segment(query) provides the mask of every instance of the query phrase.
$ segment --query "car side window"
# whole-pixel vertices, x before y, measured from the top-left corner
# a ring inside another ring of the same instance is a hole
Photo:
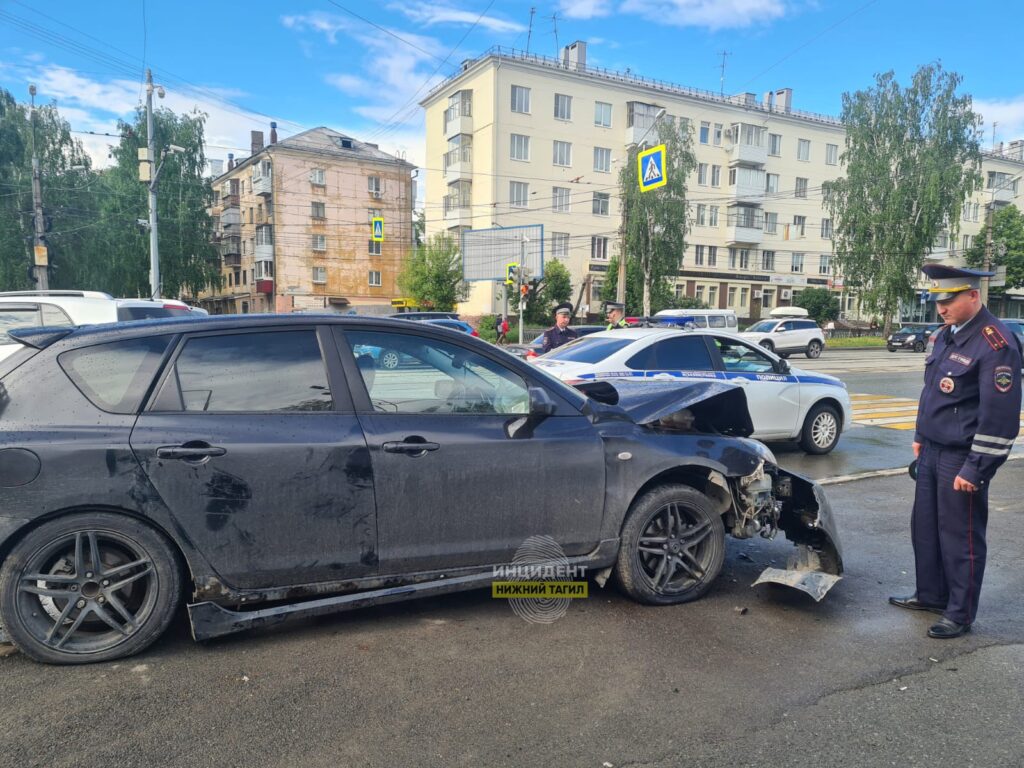
[[[626,362],[626,366],[633,370],[712,370],[713,365],[703,336],[683,336],[661,340],[640,351]]]
[[[731,372],[756,373],[776,372],[773,360],[759,350],[744,343],[730,339],[715,337],[715,343],[721,355],[725,371]]]
[[[42,326],[42,322],[39,309],[34,306],[25,306],[21,307],[7,307],[0,309],[0,344],[7,344],[13,341],[6,331],[20,328],[28,328]]]
[[[70,317],[59,306],[48,304],[41,304],[40,308],[43,326],[73,326],[74,324]]]
[[[453,344],[427,337],[399,333],[364,331],[346,331],[345,336],[349,344],[374,409],[378,413],[427,414],[526,414],[529,409],[529,394],[527,382],[516,373],[481,355]]]
[[[713,328],[726,328],[726,318],[723,316],[709,316],[709,326]]]
[[[817,324],[813,321],[798,321],[797,326],[799,330],[817,330],[818,328]]]
[[[176,385],[180,392],[181,410],[193,412],[283,412],[332,410],[333,404],[327,374],[316,332],[311,329],[194,337],[187,340],[164,387]],[[158,401],[164,405],[168,401],[162,391]]]
[[[787,321],[780,324],[776,329],[777,332],[786,332],[795,330],[795,323],[792,321]]]
[[[76,386],[94,406],[109,413],[126,414],[136,413],[151,385],[170,340],[170,336],[156,336],[106,343],[67,351],[58,356],[59,365]]]

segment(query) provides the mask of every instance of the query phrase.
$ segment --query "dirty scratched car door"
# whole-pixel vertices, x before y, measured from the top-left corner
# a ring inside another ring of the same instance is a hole
[[[570,556],[590,551],[597,544],[603,511],[605,462],[603,443],[589,420],[559,396],[554,416],[528,420],[529,393],[527,380],[517,371],[457,343],[426,335],[346,329],[342,353],[352,349],[357,357],[347,360],[364,383],[365,392],[352,391],[371,453],[375,478],[382,573],[509,562],[528,536],[551,535]],[[377,347],[401,350],[404,363],[393,371],[381,367],[373,355]]]
[[[131,434],[131,445],[153,484],[184,533],[203,553],[228,584],[242,589],[329,581],[376,573],[376,531],[372,473],[368,453],[332,343],[320,344],[325,330],[310,328],[195,334],[183,339]]]

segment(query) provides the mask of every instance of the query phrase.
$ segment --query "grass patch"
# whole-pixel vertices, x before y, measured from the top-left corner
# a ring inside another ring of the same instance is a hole
[[[880,348],[886,347],[886,341],[884,337],[876,336],[866,336],[862,337],[853,337],[826,339],[826,348],[839,349]]]

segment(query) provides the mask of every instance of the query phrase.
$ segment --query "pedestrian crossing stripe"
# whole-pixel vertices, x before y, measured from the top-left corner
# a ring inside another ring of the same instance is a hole
[[[648,191],[663,186],[667,184],[666,167],[666,146],[661,144],[638,154],[638,183],[641,191]]]
[[[915,429],[918,406],[918,400],[885,395],[863,394],[850,394],[853,416],[853,423],[857,425],[909,431]],[[1024,412],[1021,412],[1021,427],[1024,428]]]

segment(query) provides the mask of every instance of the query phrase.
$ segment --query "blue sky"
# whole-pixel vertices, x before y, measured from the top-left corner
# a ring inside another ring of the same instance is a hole
[[[1024,138],[1024,84],[1017,61],[1024,7],[1013,2],[928,0],[457,0],[380,0],[374,3],[333,0],[230,3],[118,0],[96,3],[61,0],[7,0],[0,5],[0,85],[27,100],[27,82],[36,82],[42,100],[55,100],[76,130],[113,132],[117,118],[130,115],[140,98],[144,62],[167,89],[166,105],[180,112],[197,107],[208,113],[209,157],[248,153],[249,132],[277,119],[281,137],[318,124],[333,127],[423,164],[422,113],[416,101],[460,63],[494,45],[526,48],[531,4],[536,10],[529,50],[554,56],[558,45],[586,39],[590,64],[718,91],[722,50],[729,51],[725,75],[726,93],[794,88],[794,108],[838,115],[842,92],[870,86],[874,73],[893,69],[904,83],[918,65],[936,61],[964,76],[962,90],[971,94],[986,123],[986,146],[996,121],[996,141]],[[97,160],[104,161],[108,138],[79,134]]]

